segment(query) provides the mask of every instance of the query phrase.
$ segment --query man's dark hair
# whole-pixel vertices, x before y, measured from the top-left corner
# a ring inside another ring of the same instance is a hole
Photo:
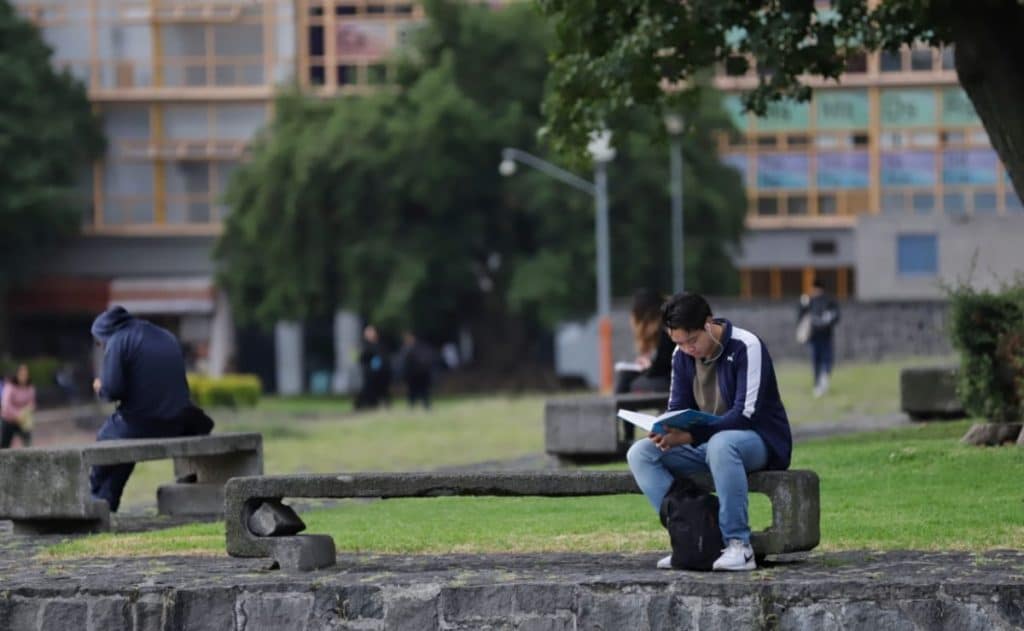
[[[707,320],[712,314],[711,308],[705,298],[698,294],[684,292],[673,295],[662,307],[662,322],[669,329],[677,329],[692,331],[703,329]]]
[[[632,315],[637,322],[651,322],[661,317],[661,309],[664,302],[663,296],[658,292],[648,288],[642,288],[634,292],[632,308]]]

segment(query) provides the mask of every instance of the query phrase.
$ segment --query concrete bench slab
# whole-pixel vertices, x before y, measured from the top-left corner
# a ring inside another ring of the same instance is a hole
[[[265,523],[251,524],[250,520],[266,504],[274,508],[285,498],[394,498],[456,496],[531,496],[564,497],[610,495],[641,493],[630,472],[573,471],[543,471],[539,472],[412,473],[352,473],[239,477],[228,481],[225,490],[226,547],[229,554],[238,557],[272,557],[283,570],[307,571],[335,565],[336,553],[333,540],[325,535],[258,536],[254,531],[268,532],[270,528]],[[755,472],[748,477],[750,492],[768,495],[772,508],[772,525],[752,535],[752,545],[758,557],[813,549],[820,541],[820,501],[818,476],[811,470]],[[693,477],[704,490],[714,490],[710,475]]]
[[[0,519],[13,520],[15,532],[30,533],[101,531],[109,528],[109,510],[106,502],[94,499],[90,493],[89,474],[92,466],[166,459],[173,459],[176,478],[194,474],[197,484],[176,484],[158,489],[158,504],[162,514],[221,514],[223,506],[223,485],[231,477],[262,474],[262,436],[257,433],[231,433],[192,437],[119,440],[56,448],[32,448],[0,451],[0,479],[18,482],[0,485]]]
[[[545,433],[545,451],[559,460],[569,463],[602,458],[622,458],[634,440],[632,425],[627,426],[616,417],[618,409],[641,410],[651,409],[664,410],[668,400],[668,393],[597,395],[558,398],[546,400],[544,413]]]
[[[958,367],[954,365],[943,366],[909,367],[901,370],[900,379],[900,387],[901,409],[914,420],[944,418],[963,418],[966,414],[957,394],[957,377]]]

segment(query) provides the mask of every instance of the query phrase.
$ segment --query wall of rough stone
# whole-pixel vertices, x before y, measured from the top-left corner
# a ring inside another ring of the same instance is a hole
[[[669,584],[634,581],[575,584],[543,582],[478,586],[426,582],[400,586],[340,585],[304,580],[286,582],[282,576],[282,583],[243,587],[176,588],[171,586],[145,588],[122,594],[80,589],[65,591],[56,583],[51,588],[0,592],[0,628],[18,631],[167,631],[185,629],[192,631],[371,630],[425,631],[498,629],[540,631],[599,629],[611,630],[726,629],[796,630],[853,629],[982,631],[1018,629],[1024,626],[1024,584],[1018,581],[998,586],[962,584],[940,586],[910,582],[894,585],[879,584],[867,578],[824,585],[764,582],[754,587],[737,583],[708,585],[692,580]]]

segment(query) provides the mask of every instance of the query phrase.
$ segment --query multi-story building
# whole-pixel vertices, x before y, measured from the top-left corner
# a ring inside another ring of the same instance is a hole
[[[954,50],[922,47],[860,56],[852,61],[838,83],[811,79],[814,90],[810,103],[774,103],[762,118],[743,113],[738,92],[756,86],[756,76],[716,77],[717,86],[727,92],[726,102],[739,132],[720,141],[721,156],[743,173],[748,193],[748,231],[736,260],[741,272],[742,295],[755,298],[789,298],[807,290],[817,276],[838,296],[875,300],[932,299],[942,297],[941,285],[967,276],[975,259],[975,283],[990,287],[1022,267],[1017,245],[1024,236],[1024,210],[966,94],[959,86],[953,64]]]
[[[88,322],[99,311],[116,302],[171,328],[215,371],[222,370],[231,358],[234,335],[226,301],[214,284],[211,251],[228,209],[221,201],[228,179],[271,114],[277,89],[294,84],[326,96],[358,92],[388,81],[391,73],[384,58],[422,18],[422,7],[403,0],[12,0],[21,13],[36,23],[54,52],[53,64],[68,69],[84,83],[109,141],[108,151],[84,178],[91,205],[83,216],[82,237],[46,262],[36,283],[11,295],[12,323],[19,334],[12,339],[16,354],[77,354],[88,342]]]

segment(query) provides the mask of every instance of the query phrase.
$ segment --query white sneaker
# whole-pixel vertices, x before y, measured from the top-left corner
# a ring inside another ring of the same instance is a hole
[[[658,561],[656,565],[657,569],[672,569],[671,560],[673,555],[669,554],[671,555],[666,556]]]
[[[722,554],[713,564],[713,570],[742,571],[752,570],[756,569],[753,550],[749,544],[744,544],[741,540],[735,539],[730,539]]]

